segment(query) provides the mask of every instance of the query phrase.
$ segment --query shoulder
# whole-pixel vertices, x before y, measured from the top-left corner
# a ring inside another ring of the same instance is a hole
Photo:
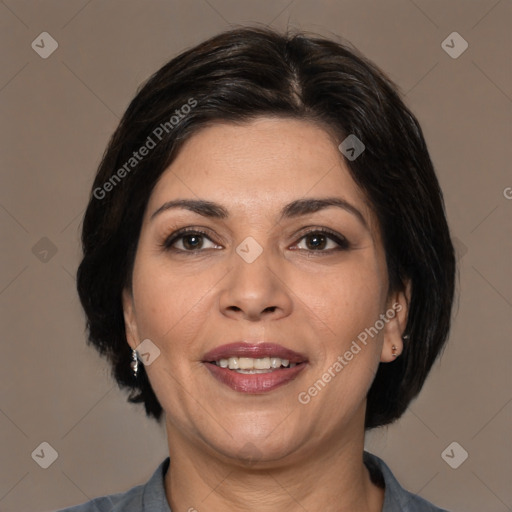
[[[171,512],[165,496],[164,477],[168,467],[170,459],[168,457],[160,464],[147,483],[136,486],[125,492],[96,498],[84,503],[56,511],[57,512]]]
[[[366,451],[364,453],[364,462],[370,472],[373,481],[376,483],[384,484],[385,488],[385,495],[384,499],[383,512],[392,512],[399,510],[402,512],[448,512],[447,510],[439,508],[423,498],[404,489],[396,479],[390,469],[382,459]]]
[[[116,512],[125,511],[127,512],[143,510],[142,503],[143,485],[139,485],[126,492],[99,497],[84,503],[57,511],[58,512]]]
[[[141,493],[138,489],[138,486],[125,493],[114,494],[96,498],[85,503],[67,508],[58,510],[57,512],[116,512],[125,511],[127,512],[139,510],[143,510],[141,504]]]

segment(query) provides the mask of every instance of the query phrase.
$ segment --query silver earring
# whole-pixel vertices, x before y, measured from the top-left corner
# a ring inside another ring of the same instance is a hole
[[[405,335],[402,337],[404,340],[409,339],[409,335]]]
[[[133,371],[133,374],[135,378],[137,377],[138,369],[138,362],[137,353],[136,349],[132,349],[132,359],[133,359],[130,365]]]

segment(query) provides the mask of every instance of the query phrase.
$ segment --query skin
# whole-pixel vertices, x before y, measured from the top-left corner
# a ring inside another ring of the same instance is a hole
[[[385,492],[373,484],[363,463],[365,398],[380,362],[393,362],[392,345],[402,352],[402,333],[406,324],[408,292],[389,294],[387,269],[379,225],[365,197],[353,181],[335,141],[324,129],[308,121],[264,117],[244,124],[219,123],[199,131],[189,139],[154,188],[144,216],[133,272],[132,289],[122,292],[128,343],[133,349],[147,337],[161,350],[158,358],[144,369],[164,410],[171,463],[165,478],[166,496],[173,511],[270,511],[381,512]],[[201,360],[210,349],[238,340],[275,342],[306,355],[309,363],[296,379],[266,394],[239,393],[214,379]],[[366,328],[371,326],[397,302],[403,307],[307,405],[298,402],[298,394],[308,390]],[[348,211],[333,207],[277,223],[281,207],[298,198],[342,197],[361,212],[369,228]],[[149,218],[164,202],[176,199],[206,199],[223,205],[230,212],[228,219],[211,219],[185,209],[171,209]],[[349,239],[350,249],[331,251],[339,245],[329,237],[316,249],[314,235],[304,238],[306,228],[327,228]],[[201,240],[181,239],[174,242],[175,253],[160,246],[171,233],[185,226],[209,231]],[[248,264],[235,250],[250,235],[264,250],[254,262]]]

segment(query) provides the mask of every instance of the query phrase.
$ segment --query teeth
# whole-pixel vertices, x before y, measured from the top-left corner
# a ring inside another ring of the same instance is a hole
[[[234,370],[238,373],[249,374],[254,374],[269,373],[273,370],[267,369],[260,369],[244,370],[240,369],[238,370]]]
[[[222,359],[215,361],[216,365],[224,368],[228,368],[232,370],[237,370],[241,373],[266,373],[267,370],[275,369],[283,367],[288,367],[292,368],[296,366],[297,363],[290,363],[289,360],[276,357],[253,358],[247,357],[231,357],[227,359]]]
[[[239,359],[238,357],[238,368],[244,370],[250,370],[254,368],[254,360],[251,358],[244,357],[240,357]]]
[[[270,360],[269,356],[264,358],[255,359],[253,360],[254,364],[254,369],[258,369],[260,370],[265,369],[269,369],[270,367]]]

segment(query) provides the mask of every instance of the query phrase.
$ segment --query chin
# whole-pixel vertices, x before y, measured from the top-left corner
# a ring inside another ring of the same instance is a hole
[[[228,435],[222,440],[213,441],[210,445],[216,452],[221,454],[233,463],[242,467],[254,467],[262,469],[268,466],[275,467],[275,463],[279,461],[284,461],[288,458],[303,444],[296,439],[290,438],[289,431],[287,436],[283,431],[279,435],[275,435],[278,424],[274,423],[271,427],[254,432],[254,428],[249,432],[245,429],[230,431],[232,437]]]

